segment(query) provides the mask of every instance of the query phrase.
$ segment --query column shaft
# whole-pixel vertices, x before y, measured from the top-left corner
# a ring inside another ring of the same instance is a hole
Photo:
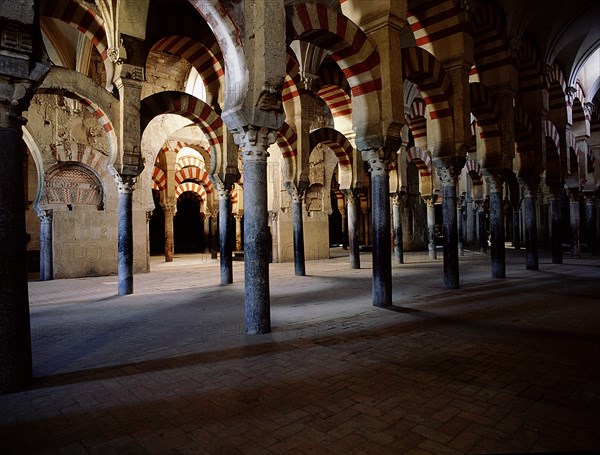
[[[585,195],[586,209],[586,229],[588,248],[588,252],[593,255],[597,254],[596,225],[595,199],[594,195]]]
[[[513,208],[513,245],[515,249],[520,249],[521,245],[520,226],[520,210],[517,208]]]
[[[443,186],[443,198],[442,202],[443,220],[443,248],[444,256],[443,260],[444,282],[445,287],[449,289],[458,289],[460,285],[459,270],[458,240],[457,217],[457,213],[456,206],[457,202],[456,191],[456,184],[452,177],[452,182],[446,182]]]
[[[489,197],[490,211],[491,250],[491,269],[492,277],[497,278],[502,278],[506,277],[505,251],[504,218],[502,191],[502,182],[501,177],[495,176],[489,176],[488,179],[490,191]]]
[[[427,209],[427,223],[428,243],[428,247],[429,257],[432,259],[437,259],[437,250],[435,242],[435,205],[433,199],[429,199],[426,201]]]
[[[526,269],[531,270],[539,270],[537,238],[537,228],[536,203],[535,194],[527,194],[527,191],[523,200],[524,221],[525,227],[526,255]]]
[[[562,240],[561,225],[562,222],[561,217],[561,205],[560,192],[554,194],[550,201],[552,215],[551,213],[552,239],[551,238],[552,247],[552,263],[557,264],[562,264],[563,262]]]
[[[132,192],[133,194],[132,184],[119,184],[118,227],[118,295],[125,295],[133,293],[133,234],[132,211]]]
[[[13,127],[0,126],[1,157],[0,162],[0,393],[12,391],[30,384],[32,377],[32,363],[26,257],[26,235],[24,198],[23,167],[24,146],[20,124]],[[3,115],[0,111],[0,122]]]
[[[392,213],[393,221],[394,245],[394,250],[395,262],[398,264],[404,264],[403,243],[402,214],[402,201],[399,199],[403,196],[394,196]]]
[[[40,218],[40,273],[39,277],[40,281],[53,280],[53,210],[44,210],[44,214]]]
[[[294,250],[294,256],[295,276],[305,276],[305,262],[304,239],[303,223],[302,204],[302,197],[296,197],[292,199],[293,232]]]
[[[220,253],[221,285],[229,284],[233,283],[232,240],[232,235],[231,211],[232,207],[229,189],[219,189],[219,229]]]
[[[464,228],[462,220],[462,216],[463,210],[461,204],[459,203],[456,210],[457,224],[458,248],[458,252],[459,256],[464,256]]]
[[[392,302],[391,269],[390,221],[389,184],[389,179],[387,170],[372,173],[371,178],[372,200],[373,250],[372,248],[373,268],[373,305],[379,307],[384,307],[391,306]]]
[[[174,221],[175,207],[169,206],[163,207],[165,226],[165,262],[172,262],[174,255]]]
[[[359,237],[359,224],[358,201],[355,195],[348,193],[347,198],[348,226],[350,260],[351,268],[356,269],[360,269],[360,260]]]
[[[236,233],[235,241],[235,245],[236,251],[242,251],[242,233],[241,224],[242,216],[240,215],[236,215],[235,218],[236,228],[235,235]]]
[[[479,250],[482,254],[487,252],[487,247],[488,241],[487,237],[486,214],[485,210],[483,207],[478,210],[478,223],[479,231],[478,235],[479,239]]]

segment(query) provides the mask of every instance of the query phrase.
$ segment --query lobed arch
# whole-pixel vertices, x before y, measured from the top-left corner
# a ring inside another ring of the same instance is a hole
[[[352,95],[353,127],[361,149],[381,147],[381,130],[380,93],[381,89],[380,58],[378,53],[362,30],[339,11],[328,8],[322,4],[305,2],[286,6],[287,32],[288,42],[298,39],[308,42],[327,51],[340,68],[348,81]]]
[[[340,132],[332,128],[320,128],[310,132],[310,146],[311,152],[318,144],[324,144],[334,153],[338,161],[339,173],[338,177],[340,189],[347,189],[351,188],[353,179],[352,164],[352,157],[354,152],[354,148],[347,138]]]
[[[419,47],[402,48],[403,73],[406,79],[415,84],[425,101],[430,121],[427,126],[427,139],[428,147],[433,150],[434,156],[446,156],[454,154],[454,130],[450,98],[453,92],[450,81],[441,65],[434,56]],[[451,139],[448,139],[449,134]]]
[[[83,3],[75,0],[47,0],[40,3],[40,15],[53,18],[58,19],[75,28],[87,37],[99,53],[106,71],[106,89],[111,90],[114,71],[114,67],[108,56],[109,44],[104,20],[90,8]]]

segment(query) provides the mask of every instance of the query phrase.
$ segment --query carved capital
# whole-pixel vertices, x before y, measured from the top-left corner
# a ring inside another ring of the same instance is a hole
[[[436,167],[437,174],[441,181],[442,187],[455,186],[459,175],[456,171],[454,167]]]
[[[583,195],[585,200],[585,204],[589,206],[593,206],[595,204],[596,198],[596,194],[593,192],[587,192],[587,191],[583,193]]]
[[[264,127],[257,127],[250,125],[233,132],[235,141],[239,145],[242,150],[243,159],[247,160],[266,161],[269,155],[267,151],[269,146],[275,142],[277,135],[277,131]]]
[[[488,185],[488,189],[489,193],[497,193],[502,194],[503,190],[503,180],[502,176],[498,175],[491,174],[487,174],[485,177]]]
[[[270,223],[271,222],[277,222],[278,220],[278,212],[276,211],[269,211],[268,214]]]
[[[118,189],[119,193],[132,193],[134,189],[135,185],[137,181],[137,176],[125,175],[117,174],[116,178],[117,180]]]
[[[579,202],[580,198],[579,196],[580,196],[579,188],[575,187],[576,188],[567,188],[567,194],[571,203],[575,202]]]
[[[177,209],[177,206],[175,205],[164,205],[162,206],[165,217],[174,217],[176,213]]]
[[[537,198],[538,186],[538,181],[534,180],[530,180],[532,181],[525,181],[522,187],[522,191],[524,199],[525,198],[529,198],[534,200]]]
[[[51,209],[43,209],[38,211],[38,217],[41,223],[44,224],[52,223],[53,219],[53,210]]]
[[[231,186],[227,185],[223,183],[218,183],[214,185],[218,195],[219,200],[224,199],[230,199],[231,197]]]
[[[369,171],[371,174],[371,176],[388,176],[390,158],[389,154],[382,148],[373,148],[371,149],[366,149],[361,151],[362,156],[363,160],[369,164]]]

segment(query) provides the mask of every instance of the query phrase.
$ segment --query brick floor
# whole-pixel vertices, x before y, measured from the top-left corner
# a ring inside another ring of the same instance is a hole
[[[218,262],[197,256],[178,257],[170,265],[153,258],[153,273],[135,276],[135,295],[116,297],[116,277],[105,277],[30,283],[31,316],[35,383],[24,391],[0,396],[0,453],[141,453],[258,454],[273,453],[366,454],[513,453],[535,451],[591,451],[600,449],[600,259],[587,257],[553,265],[542,251],[540,271],[525,271],[523,251],[507,250],[507,279],[490,279],[489,256],[469,252],[461,258],[461,290],[449,291],[442,286],[441,259],[431,260],[423,253],[407,253],[405,265],[393,265],[393,308],[380,310],[371,306],[370,256],[362,256],[363,270],[351,270],[345,257],[307,263],[307,277],[294,277],[292,264],[271,264],[272,335],[246,336],[243,324],[243,263],[235,263],[234,284],[220,287]]]

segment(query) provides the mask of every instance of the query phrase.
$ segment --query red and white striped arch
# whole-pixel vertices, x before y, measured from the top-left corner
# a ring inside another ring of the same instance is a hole
[[[201,40],[202,41],[185,36],[171,36],[165,37],[160,40],[153,46],[152,51],[161,52],[177,56],[188,61],[200,74],[205,85],[209,89],[214,83],[224,83],[224,68],[223,55],[214,37],[210,34],[206,32],[206,38]],[[209,39],[208,35],[213,38]]]
[[[456,4],[451,0],[431,0],[427,1],[415,0],[409,0],[408,5],[407,18],[415,37],[416,43],[419,47],[426,46],[434,48],[435,44],[457,33],[462,32],[467,30],[466,17],[463,13],[460,7],[460,3]]]
[[[414,163],[419,170],[419,173],[422,178],[426,177],[430,177],[432,174],[432,159],[430,154],[425,150],[419,147],[409,147],[406,151],[406,159],[407,163],[415,162]]]
[[[334,118],[345,117],[352,114],[352,102],[350,98],[343,89],[335,85],[325,85],[318,90],[317,94],[328,106]]]
[[[563,72],[556,61],[551,67],[550,71],[546,72],[546,86],[548,90],[549,98],[549,109],[551,112],[556,110],[565,109],[570,105],[567,90],[567,84]]]
[[[141,130],[143,131],[149,123],[155,116],[163,114],[175,114],[180,115],[190,120],[199,126],[208,139],[210,145],[219,153],[223,139],[223,123],[219,115],[207,104],[195,97],[186,93],[171,91],[159,92],[146,98],[141,101]]]
[[[591,110],[586,107],[585,108],[587,99],[582,85],[579,80],[576,83],[575,89],[571,94],[567,108],[571,110],[572,126],[574,131],[577,136],[590,136],[591,124]]]
[[[83,3],[75,0],[46,0],[41,3],[39,15],[58,19],[74,27],[88,38],[99,53],[106,69],[106,86],[112,85],[113,70],[113,66],[108,57],[108,39],[104,21],[101,16],[97,14],[90,8]]]
[[[175,194],[177,199],[186,192],[190,192],[196,194],[200,197],[202,201],[207,201],[207,193],[204,186],[198,184],[194,182],[186,182],[181,184],[176,187]]]
[[[557,159],[560,155],[561,150],[560,147],[560,136],[558,131],[554,124],[548,120],[544,120],[544,133],[547,139],[550,139],[552,143],[555,147],[558,154]]]
[[[290,42],[297,39],[309,42],[327,51],[331,57],[335,60],[343,72],[351,88],[353,109],[355,114],[354,125],[357,138],[367,138],[376,142],[380,141],[381,132],[379,102],[379,94],[381,90],[380,58],[378,53],[362,30],[340,12],[326,7],[320,3],[297,3],[286,8],[287,26],[287,37]]]
[[[166,189],[166,182],[167,180],[166,175],[163,170],[156,166],[155,165],[153,172],[152,178],[153,182],[153,189],[160,191],[162,191]]]
[[[298,84],[300,82],[301,78],[299,70],[299,64],[296,59],[292,50],[288,46],[286,57],[287,57],[286,64],[286,75],[282,91],[282,101],[285,102],[292,100],[300,95]]]
[[[211,181],[210,181],[208,172],[204,169],[196,167],[187,167],[177,171],[174,176],[176,184],[179,185],[183,183],[187,180],[193,180],[201,184],[205,187],[207,194],[211,194],[214,190],[214,187]]]
[[[295,130],[286,122],[284,122],[277,135],[276,142],[280,149],[284,159],[293,159],[297,154],[297,134]]]
[[[248,78],[247,79],[248,70],[244,54],[243,41],[235,23],[227,9],[220,0],[188,0],[199,12],[203,17],[211,29],[223,53],[223,57],[225,68],[226,86],[230,88],[225,91],[225,109],[229,109],[242,104],[247,92]]]
[[[205,168],[205,162],[198,157],[186,155],[177,159],[176,167],[176,171],[188,167],[192,167]]]
[[[534,153],[533,133],[533,125],[526,111],[523,109],[517,106],[514,111],[515,135],[515,140],[517,147],[517,152],[523,155],[532,154]]]
[[[522,40],[517,57],[519,92],[524,93],[539,90],[545,87],[546,83],[539,70],[541,62],[540,53],[535,42],[529,37],[525,36]]]
[[[490,91],[481,83],[469,83],[471,111],[476,120],[477,125],[480,130],[479,137],[483,140],[500,137],[501,133],[499,125],[500,115],[499,107]]]
[[[483,200],[483,176],[480,165],[477,161],[471,160],[467,160],[463,168],[462,172],[471,179],[472,187],[472,198],[475,200]]]
[[[504,15],[497,5],[490,2],[484,2],[476,10],[470,22],[473,36],[475,65],[480,78],[485,82],[485,76],[488,72],[497,70],[507,65],[514,65],[514,62],[509,53],[508,41],[505,30]]]
[[[427,132],[426,109],[426,102],[421,98],[415,98],[411,105],[409,114],[406,116],[407,124],[413,136],[416,147],[426,149],[427,147]]]
[[[319,144],[324,144],[334,153],[338,161],[339,169],[339,184],[341,189],[349,189],[352,184],[352,160],[354,148],[345,135],[332,128],[320,128],[310,132],[310,145],[311,151]]]

